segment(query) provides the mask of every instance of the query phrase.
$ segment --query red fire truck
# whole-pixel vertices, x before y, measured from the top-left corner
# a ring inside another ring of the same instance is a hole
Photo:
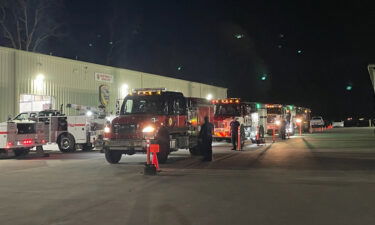
[[[182,93],[178,92],[166,91],[164,88],[152,89],[136,89],[124,99],[119,116],[113,119],[110,124],[105,129],[104,153],[107,161],[112,164],[119,162],[123,154],[132,155],[138,152],[146,152],[148,139],[152,143],[159,144],[160,150],[158,157],[160,163],[165,163],[170,153],[179,149],[189,149],[191,154],[199,154],[198,141],[199,128],[203,121],[205,116],[209,116],[210,119],[213,118],[213,105],[205,99],[193,98],[185,98]]]
[[[250,139],[252,122],[251,115],[252,114],[251,107],[251,103],[242,101],[238,98],[229,98],[225,99],[221,99],[213,100],[212,102],[215,106],[215,113],[214,122],[215,128],[214,137],[216,141],[220,141],[225,140],[230,143],[231,139],[231,129],[230,124],[233,119],[233,117],[237,118],[240,124],[241,142],[241,146],[243,146],[246,139]]]

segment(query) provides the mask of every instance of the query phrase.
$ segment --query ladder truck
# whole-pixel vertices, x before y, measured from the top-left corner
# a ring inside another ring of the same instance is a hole
[[[38,112],[24,112],[19,114],[14,121],[20,122],[24,118],[38,122],[43,123],[43,132],[47,144],[55,143],[58,145],[60,152],[73,152],[80,148],[84,151],[90,151],[94,149],[94,147],[101,148],[103,141],[104,129],[106,122],[105,113],[103,109],[75,104],[67,104],[65,107],[73,109],[79,112],[79,115],[75,116],[69,116],[62,114],[61,110],[46,110]]]

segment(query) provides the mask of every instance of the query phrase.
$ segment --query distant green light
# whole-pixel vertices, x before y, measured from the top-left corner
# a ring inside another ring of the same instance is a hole
[[[182,70],[182,66],[180,66],[177,68],[180,72]]]
[[[244,35],[242,34],[235,34],[234,36],[238,39],[240,39],[244,37]]]
[[[267,79],[267,74],[263,74],[261,77],[261,80],[264,81]]]
[[[261,105],[258,103],[256,103],[256,108],[259,109],[261,108]]]
[[[351,91],[352,90],[352,86],[350,85],[349,84],[346,88],[347,91]]]

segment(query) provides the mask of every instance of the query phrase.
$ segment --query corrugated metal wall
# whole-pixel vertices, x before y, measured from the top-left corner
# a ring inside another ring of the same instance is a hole
[[[104,84],[109,85],[111,95],[110,99],[109,110],[114,112],[116,100],[122,98],[123,90],[125,84],[130,90],[134,88],[157,87],[164,87],[168,90],[176,91],[180,91],[187,97],[205,97],[209,94],[212,94],[214,98],[226,98],[228,89],[204,84],[166,77],[135,71],[105,66],[51,56],[33,53],[0,47],[0,77],[1,93],[0,121],[5,120],[8,114],[16,115],[19,111],[19,100],[21,94],[31,94],[52,96],[54,99],[54,108],[58,109],[61,104],[71,103],[92,106],[99,106],[99,85]],[[95,80],[95,73],[101,73],[113,75],[114,79],[113,83],[99,82]],[[36,78],[39,74],[43,74],[45,78],[42,83],[36,83]],[[68,114],[73,114],[71,110]]]
[[[15,66],[14,55],[14,51],[4,48],[0,48],[0,103],[1,101],[0,108],[0,122],[5,121],[9,115],[15,115],[15,98],[14,93],[15,95],[14,76],[14,70]]]

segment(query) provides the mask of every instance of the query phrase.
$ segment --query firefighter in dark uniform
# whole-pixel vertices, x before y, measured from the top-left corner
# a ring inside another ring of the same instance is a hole
[[[240,123],[239,123],[237,118],[233,117],[233,119],[231,123],[230,122],[231,132],[231,139],[233,147],[232,150],[236,150],[237,145],[236,145],[238,141],[238,130],[240,126]],[[239,144],[241,144],[240,142]]]
[[[204,119],[204,123],[201,128],[199,135],[199,137],[201,140],[201,148],[203,156],[203,161],[212,161],[212,140],[213,140],[212,136],[214,131],[214,127],[212,123],[209,122],[209,119],[207,115]]]
[[[286,120],[282,120],[281,122],[280,131],[281,137],[284,141],[286,138],[286,130],[287,124]]]

